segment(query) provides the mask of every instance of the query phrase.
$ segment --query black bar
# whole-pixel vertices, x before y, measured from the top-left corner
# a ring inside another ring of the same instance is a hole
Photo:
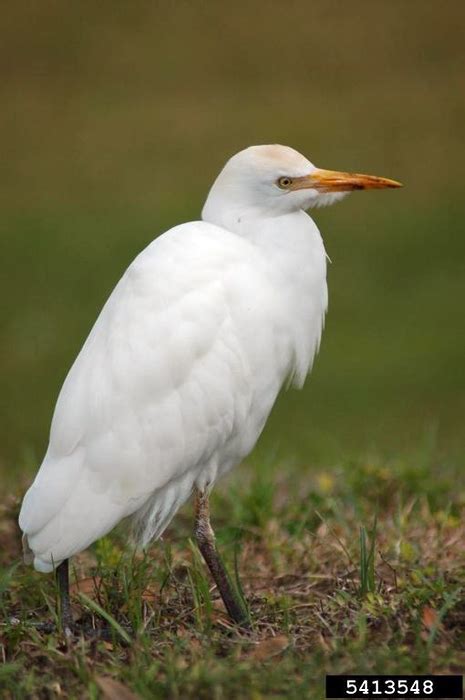
[[[445,700],[463,698],[463,677],[459,675],[452,676],[440,675],[397,675],[367,676],[356,674],[352,675],[326,675],[326,698],[336,699],[349,698],[372,698],[378,700],[395,700],[401,698],[405,699],[422,700],[426,698],[432,698]]]

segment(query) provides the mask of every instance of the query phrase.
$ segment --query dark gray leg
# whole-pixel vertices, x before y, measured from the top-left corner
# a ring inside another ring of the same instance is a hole
[[[200,551],[207,565],[216,584],[227,611],[232,621],[245,628],[249,628],[248,614],[233,588],[230,581],[229,576],[223,564],[216,548],[215,537],[210,521],[208,493],[195,489],[195,526],[194,533]]]
[[[56,578],[58,586],[61,626],[62,630],[66,637],[72,636],[73,621],[72,618],[69,593],[69,574],[68,559],[66,559],[56,568]]]

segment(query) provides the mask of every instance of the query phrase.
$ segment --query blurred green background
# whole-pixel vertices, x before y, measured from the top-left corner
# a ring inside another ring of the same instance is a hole
[[[305,466],[330,463],[373,450],[391,455],[413,451],[434,433],[443,457],[457,461],[463,451],[463,417],[465,405],[464,336],[465,257],[462,132],[465,123],[464,42],[465,2],[434,3],[423,0],[286,2],[66,3],[44,0],[6,5],[2,11],[0,80],[2,152],[1,221],[1,377],[0,470],[3,484],[16,485],[35,469],[45,449],[52,410],[62,381],[109,292],[133,257],[155,236],[176,223],[197,218],[209,187],[227,157],[249,144],[275,142],[293,145],[321,167],[371,172],[404,181],[405,190],[355,194],[339,206],[314,212],[330,257],[330,310],[320,355],[303,392],[288,392],[281,398],[256,454],[270,454]]]

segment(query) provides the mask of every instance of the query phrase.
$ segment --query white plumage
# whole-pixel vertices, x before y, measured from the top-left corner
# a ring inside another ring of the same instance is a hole
[[[228,162],[212,188],[202,214],[204,220],[176,226],[155,240],[134,260],[110,296],[65,381],[54,412],[49,447],[35,480],[24,498],[19,521],[30,557],[39,571],[47,572],[109,531],[124,517],[135,515],[143,544],[160,535],[195,487],[208,490],[219,477],[243,459],[255,445],[281,387],[290,378],[301,387],[318,347],[327,303],[325,250],[317,227],[303,210],[326,199],[340,197],[340,188],[323,186],[324,175],[296,151],[280,146],[259,146],[244,150]]]

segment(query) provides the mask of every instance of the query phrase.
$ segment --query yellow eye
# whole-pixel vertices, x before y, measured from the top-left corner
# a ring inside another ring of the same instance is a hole
[[[286,176],[282,176],[277,182],[278,186],[282,189],[288,189],[292,184],[293,180]]]

